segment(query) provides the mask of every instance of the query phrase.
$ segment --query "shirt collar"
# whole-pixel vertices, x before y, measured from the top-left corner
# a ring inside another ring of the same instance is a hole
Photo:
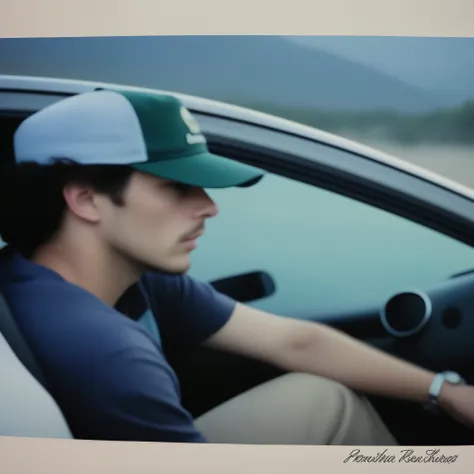
[[[5,285],[14,282],[20,282],[42,278],[60,281],[65,281],[58,273],[42,265],[36,263],[24,257],[18,252],[7,247],[0,251],[0,285]]]

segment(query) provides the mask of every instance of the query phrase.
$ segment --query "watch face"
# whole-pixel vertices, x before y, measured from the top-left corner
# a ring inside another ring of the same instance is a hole
[[[449,371],[444,373],[445,377],[445,379],[448,383],[455,384],[460,384],[463,380],[460,375],[454,372],[451,372]]]

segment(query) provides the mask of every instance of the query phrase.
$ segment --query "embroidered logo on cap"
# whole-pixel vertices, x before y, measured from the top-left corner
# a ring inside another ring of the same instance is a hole
[[[180,113],[183,120],[186,125],[191,133],[188,133],[186,137],[188,144],[206,143],[206,138],[202,135],[200,127],[198,123],[186,107],[182,106],[180,109]]]

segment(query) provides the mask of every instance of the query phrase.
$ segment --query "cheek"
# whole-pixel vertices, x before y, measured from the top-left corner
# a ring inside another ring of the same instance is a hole
[[[150,238],[155,239],[161,234],[166,233],[169,222],[172,215],[165,208],[156,206],[135,206],[135,208],[130,207],[128,211],[128,218],[126,224],[130,228],[126,230],[139,232],[142,239]]]
[[[126,203],[124,210],[126,210],[129,216],[133,219],[143,224],[163,221],[167,218],[173,203],[161,196],[156,196],[156,194],[147,189],[138,189],[130,198]]]
[[[167,247],[174,244],[182,232],[186,231],[186,227],[179,223],[181,219],[177,204],[163,199],[158,199],[143,199],[128,203],[124,210],[123,218],[120,223],[123,232],[132,240],[138,244],[148,247]]]

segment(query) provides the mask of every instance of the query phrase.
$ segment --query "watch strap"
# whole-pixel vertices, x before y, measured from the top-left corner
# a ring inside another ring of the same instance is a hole
[[[433,412],[439,412],[439,395],[444,384],[449,383],[455,385],[464,384],[465,382],[460,375],[454,372],[448,371],[444,371],[436,374],[430,386],[428,395],[429,395],[428,401],[425,407]]]

